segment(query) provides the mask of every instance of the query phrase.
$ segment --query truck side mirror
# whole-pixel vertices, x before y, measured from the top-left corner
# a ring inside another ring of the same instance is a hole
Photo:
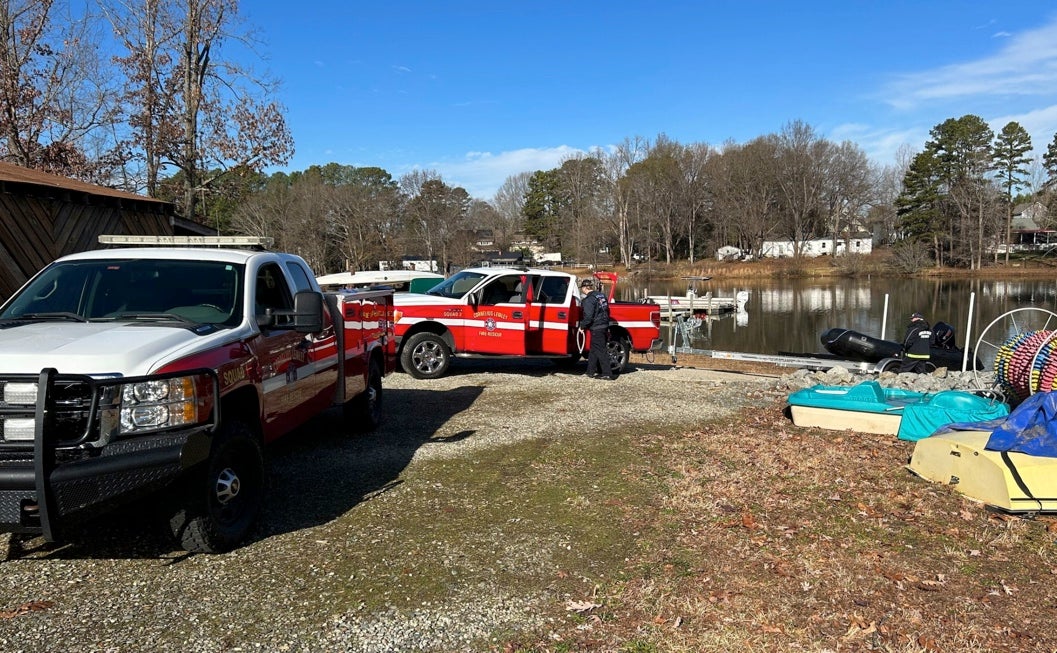
[[[321,293],[313,291],[300,291],[295,294],[294,300],[293,327],[298,333],[317,333],[323,330],[324,306],[324,299]]]

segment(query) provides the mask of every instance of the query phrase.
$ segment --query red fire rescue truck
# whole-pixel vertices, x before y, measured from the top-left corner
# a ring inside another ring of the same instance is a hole
[[[439,378],[448,370],[452,357],[538,357],[574,361],[584,355],[590,344],[589,335],[578,330],[581,308],[576,276],[558,271],[521,268],[473,268],[461,270],[424,294],[397,293],[395,297],[395,331],[399,346],[399,359],[404,370],[413,377],[423,379]],[[660,312],[656,305],[617,302],[614,298],[616,275],[599,273],[595,277],[609,283],[611,321],[607,346],[614,370],[620,372],[626,368],[630,352],[648,352],[660,349]]]
[[[233,548],[248,533],[261,507],[265,486],[263,446],[333,405],[344,406],[354,428],[373,428],[381,418],[382,378],[396,367],[391,290],[323,295],[305,261],[291,254],[231,248],[247,239],[100,237],[103,241],[148,244],[205,244],[210,248],[175,246],[104,249],[66,256],[47,266],[0,307],[0,531],[59,540],[70,526],[117,507],[146,492],[173,489],[169,523],[176,539],[188,551],[215,552]]]

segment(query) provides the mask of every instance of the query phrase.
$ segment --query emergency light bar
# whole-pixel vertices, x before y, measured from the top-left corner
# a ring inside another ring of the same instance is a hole
[[[267,249],[273,245],[274,239],[270,237],[252,236],[162,236],[140,235],[98,235],[99,244],[108,245],[179,246],[247,247],[254,247],[262,249]]]

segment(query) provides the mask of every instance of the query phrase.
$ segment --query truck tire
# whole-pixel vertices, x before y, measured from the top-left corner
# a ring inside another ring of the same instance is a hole
[[[404,345],[401,352],[401,366],[412,377],[418,379],[435,379],[444,375],[450,365],[451,355],[447,345],[441,337],[435,334],[427,332],[421,332],[410,337]]]
[[[622,374],[627,368],[631,350],[631,343],[629,338],[612,335],[607,344],[607,352],[609,356],[611,364],[611,368],[614,374]]]
[[[192,472],[183,502],[169,521],[172,534],[186,551],[194,553],[222,553],[230,550],[242,541],[255,523],[261,509],[265,487],[264,461],[261,443],[248,426],[238,421],[224,422],[215,435],[209,459],[201,468]]]
[[[382,381],[383,375],[381,363],[377,359],[373,359],[370,364],[368,373],[367,386],[363,392],[344,404],[344,416],[347,427],[351,430],[364,432],[376,430],[383,422],[383,388]]]

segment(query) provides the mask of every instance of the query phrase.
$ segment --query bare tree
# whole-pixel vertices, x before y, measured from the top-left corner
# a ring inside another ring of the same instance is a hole
[[[865,213],[875,197],[873,180],[874,172],[865,153],[856,144],[846,141],[832,149],[832,155],[828,160],[827,178],[824,183],[821,200],[823,208],[827,216],[832,240],[832,252],[836,253],[838,240],[843,232],[846,244],[853,235],[852,230],[856,222],[865,217]]]
[[[295,196],[289,184],[274,184],[263,191],[253,195],[241,204],[235,212],[232,222],[232,228],[236,233],[245,235],[275,238],[282,232],[284,217],[292,212]]]
[[[802,252],[803,243],[821,230],[823,190],[826,179],[825,172],[832,156],[832,147],[829,142],[817,136],[812,127],[800,121],[795,121],[785,126],[778,136],[778,153],[777,180],[780,191],[784,233],[793,243],[794,256],[799,258]]]
[[[588,258],[594,260],[605,244],[604,237],[599,228],[600,218],[600,198],[605,187],[603,163],[599,158],[581,153],[567,159],[563,162],[558,170],[558,177],[563,193],[564,202],[559,208],[559,217],[563,230],[571,235],[573,251],[578,259]]]
[[[70,15],[60,15],[52,0],[0,0],[0,158],[22,166],[105,184],[110,184],[115,160],[115,146],[102,147],[87,138],[93,131],[118,121],[120,109],[106,71],[100,67],[101,58],[97,46],[98,40],[92,20],[76,20]]]
[[[433,171],[415,171],[401,178],[400,187],[410,195],[404,210],[410,231],[425,244],[430,261],[439,257],[442,271],[448,269],[450,250],[459,232],[467,228],[466,218],[470,203],[470,197],[462,187],[450,187]]]
[[[686,222],[687,250],[689,262],[694,264],[696,251],[695,242],[701,217],[706,214],[706,209],[712,201],[713,192],[707,170],[710,160],[716,152],[708,145],[700,142],[684,147],[679,157],[679,163],[682,174],[680,180],[680,195]]]
[[[348,168],[342,183],[328,186],[326,190],[327,212],[332,224],[332,230],[341,260],[337,264],[340,269],[372,269],[379,261],[392,259],[396,255],[394,242],[398,235],[399,193],[397,185],[386,171],[375,167],[363,168]]]
[[[523,230],[525,200],[531,172],[522,172],[507,178],[497,191],[491,203],[497,214],[497,220],[493,226],[495,238],[498,243],[508,246],[514,234]]]
[[[641,137],[626,139],[614,149],[612,153],[603,159],[605,173],[606,185],[613,200],[609,204],[609,227],[618,245],[620,260],[627,266],[631,266],[637,253],[638,239],[633,223],[631,206],[632,186],[625,178],[626,171],[645,157],[649,149],[649,142]]]
[[[781,194],[778,186],[776,166],[778,144],[776,137],[759,137],[743,145],[728,144],[709,169],[716,198],[713,221],[729,235],[723,242],[735,242],[742,251],[760,255],[763,241],[777,230],[779,218],[778,207]]]
[[[142,5],[106,0],[112,25],[128,54],[118,60],[126,73],[128,99],[135,107],[131,127],[146,159],[146,188],[157,190],[161,171],[170,165],[179,171],[180,191],[176,200],[185,217],[195,218],[197,196],[234,167],[258,171],[269,165],[286,163],[294,146],[286,124],[283,107],[271,98],[277,90],[277,84],[232,61],[213,58],[225,46],[242,45],[251,49],[256,45],[252,33],[238,30],[238,0],[146,0]]]
[[[681,203],[682,172],[679,161],[681,146],[661,134],[655,142],[644,159],[630,167],[625,174],[625,179],[632,192],[631,199],[648,222],[647,227],[648,233],[657,233],[659,246],[663,249],[666,263],[671,263],[675,257],[676,241],[685,234],[686,223],[683,219]]]
[[[872,228],[878,244],[893,244],[902,237],[896,206],[896,200],[900,194],[905,176],[915,153],[910,146],[904,145],[896,151],[896,164],[874,169],[872,184],[876,194],[874,203],[869,210],[867,222]]]

